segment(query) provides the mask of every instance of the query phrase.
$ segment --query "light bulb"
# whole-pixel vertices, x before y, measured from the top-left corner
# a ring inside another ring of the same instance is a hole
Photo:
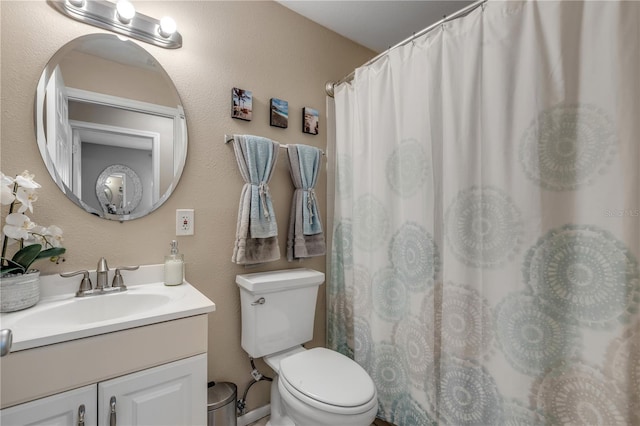
[[[117,15],[119,20],[124,24],[128,24],[135,15],[135,8],[132,3],[126,0],[119,0],[116,5]]]
[[[159,30],[160,36],[167,38],[176,32],[177,26],[175,20],[168,16],[164,16],[160,21]]]

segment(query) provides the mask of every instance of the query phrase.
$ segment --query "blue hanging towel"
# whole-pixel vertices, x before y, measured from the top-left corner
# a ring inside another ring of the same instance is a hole
[[[327,251],[315,192],[315,188],[322,158],[322,151],[313,147],[302,145],[295,145],[289,144],[287,151],[292,181],[296,189],[293,194],[287,239],[287,261],[300,260],[305,258],[324,255]]]
[[[315,235],[323,232],[316,199],[315,190],[321,159],[322,151],[317,148],[305,145],[296,145],[298,155],[298,159],[303,192],[303,235]]]
[[[236,234],[236,239],[232,261],[239,264],[254,264],[272,261],[280,258],[279,248],[277,238],[277,224],[268,185],[276,163],[279,144],[266,138],[250,135],[234,135],[234,150],[241,175],[246,182],[242,190],[240,201]]]
[[[269,139],[262,137],[250,135],[242,135],[246,158],[250,178],[251,190],[250,238],[264,238],[277,236],[277,225],[268,184],[271,178],[277,159],[277,152],[279,145]]]

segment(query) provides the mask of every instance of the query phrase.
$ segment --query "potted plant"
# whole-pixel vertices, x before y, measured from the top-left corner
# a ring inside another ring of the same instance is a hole
[[[47,258],[57,263],[65,250],[62,246],[62,230],[54,225],[44,227],[32,222],[26,214],[27,210],[33,214],[33,202],[37,200],[36,190],[42,186],[33,180],[34,176],[26,170],[14,179],[0,172],[1,204],[10,206],[2,230],[2,251],[0,273],[0,312],[10,312],[27,308],[36,304],[39,300],[40,295],[39,280],[39,270],[31,269],[31,264],[40,259]],[[9,258],[6,250],[13,244],[17,244],[14,254]]]

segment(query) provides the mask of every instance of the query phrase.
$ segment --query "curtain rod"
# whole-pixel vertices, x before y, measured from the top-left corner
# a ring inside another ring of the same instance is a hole
[[[483,6],[488,0],[478,0],[473,3],[463,8],[449,16],[445,16],[439,21],[431,25],[400,42],[374,57],[361,66],[362,67],[368,66],[377,61],[389,53],[390,51],[402,46],[424,35],[445,23],[467,15],[468,14],[479,7]],[[336,82],[329,81],[325,83],[325,91],[329,97],[334,97],[334,88],[341,84],[352,80],[355,75],[355,70]]]

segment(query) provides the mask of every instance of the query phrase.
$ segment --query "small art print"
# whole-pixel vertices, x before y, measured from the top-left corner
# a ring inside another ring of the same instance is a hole
[[[303,132],[306,133],[316,135],[318,134],[319,124],[319,114],[317,110],[307,107],[303,107]]]
[[[252,121],[252,92],[247,90],[236,88],[234,87],[232,90],[232,118],[235,118],[248,121]]]
[[[271,102],[270,121],[270,125],[275,127],[286,128],[288,127],[288,102],[286,101],[275,98],[272,98],[270,104]]]

